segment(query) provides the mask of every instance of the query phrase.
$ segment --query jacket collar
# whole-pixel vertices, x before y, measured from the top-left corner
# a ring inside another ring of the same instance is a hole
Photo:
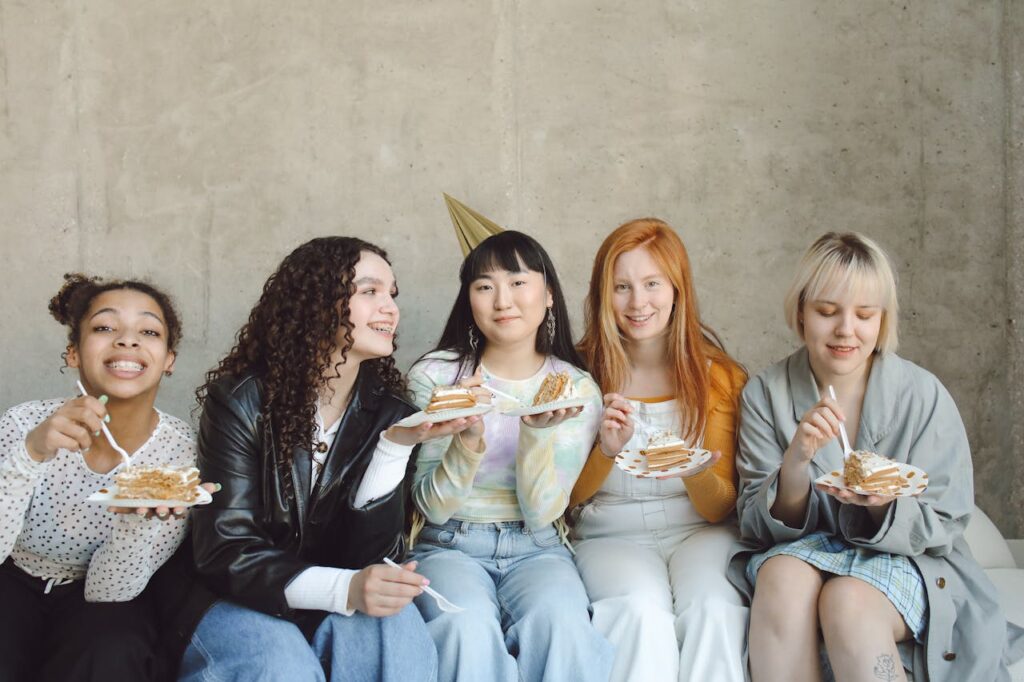
[[[899,388],[903,380],[903,373],[900,358],[891,354],[877,354],[873,361],[863,402],[858,433],[853,436],[853,449],[874,450],[878,442],[894,428],[899,415]],[[805,346],[789,357],[787,365],[788,381],[792,393],[793,415],[796,422],[819,401],[820,396],[809,362],[809,355]],[[838,453],[842,452],[842,445],[837,440],[828,444],[826,448],[837,448]]]
[[[348,406],[341,417],[339,426],[317,484],[317,492],[325,490],[340,476],[344,475],[354,463],[352,455],[360,450],[366,439],[375,435],[366,433],[373,420],[373,416],[386,390],[376,372],[364,362],[361,366],[352,390],[352,396]]]

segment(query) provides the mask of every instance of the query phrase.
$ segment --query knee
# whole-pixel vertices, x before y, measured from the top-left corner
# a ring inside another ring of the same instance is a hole
[[[627,624],[634,630],[640,630],[653,626],[663,626],[667,619],[670,623],[673,616],[669,606],[652,597],[645,595],[632,594],[602,600],[592,605],[596,613],[599,609],[612,611],[616,622]]]
[[[485,640],[501,641],[501,633],[498,621],[488,614],[469,609],[458,613],[443,612],[437,617],[427,623],[427,627],[435,642],[441,645],[451,644],[457,646],[468,645]]]
[[[823,635],[832,647],[854,640],[862,633],[876,633],[881,629],[891,628],[876,607],[880,597],[885,598],[878,590],[857,578],[837,577],[827,581],[821,591],[818,603],[818,616]]]
[[[767,630],[783,638],[805,631],[809,627],[817,627],[818,600],[822,587],[822,581],[819,571],[798,559],[786,556],[778,556],[767,560],[759,570],[751,610],[751,626]]]
[[[435,647],[423,618],[415,605],[410,604],[396,614],[381,619],[380,623],[383,635],[386,640],[402,642],[410,648],[422,653],[423,657],[436,655]]]

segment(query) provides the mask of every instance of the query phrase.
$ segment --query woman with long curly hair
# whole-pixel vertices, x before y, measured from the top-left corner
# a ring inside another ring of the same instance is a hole
[[[0,680],[153,680],[161,666],[156,660],[156,630],[148,586],[155,571],[172,555],[187,533],[183,509],[139,509],[116,515],[86,500],[93,493],[112,486],[124,465],[122,457],[100,433],[105,422],[115,441],[129,453],[132,466],[193,466],[196,458],[195,432],[184,422],[155,408],[155,401],[162,379],[173,371],[182,326],[169,296],[149,283],[133,280],[108,280],[71,273],[48,307],[53,317],[68,329],[65,363],[75,371],[87,395],[26,402],[6,410],[0,423]]]
[[[268,280],[235,345],[197,392],[203,409],[199,439],[199,467],[204,477],[224,485],[214,502],[194,515],[193,541],[196,571],[218,600],[212,606],[197,599],[196,610],[203,614],[182,660],[181,679],[243,679],[422,680],[435,678],[436,652],[420,616],[410,603],[428,581],[415,572],[415,561],[396,569],[380,563],[385,557],[403,561],[407,473],[414,444],[467,427],[467,420],[404,429],[394,424],[417,409],[402,399],[403,384],[392,357],[399,318],[396,281],[384,250],[349,236],[313,239],[294,250]]]
[[[593,604],[595,625],[617,648],[613,680],[655,681],[696,680],[743,681],[742,655],[748,608],[726,578],[727,560],[739,536],[734,522],[725,522],[733,513],[736,497],[735,446],[738,396],[746,377],[741,367],[725,353],[714,332],[701,322],[687,252],[677,233],[661,219],[645,218],[624,223],[604,240],[595,258],[586,306],[586,330],[578,347],[604,393],[604,411],[597,441],[572,495],[576,561]],[[714,453],[707,463],[673,477],[637,478],[612,465],[620,451],[644,449],[650,436],[665,431]]]
[[[490,680],[501,682],[552,680],[605,680],[611,667],[612,649],[591,625],[585,589],[556,528],[593,439],[599,418],[600,394],[573,347],[567,309],[555,269],[541,245],[525,234],[509,230],[487,238],[465,258],[460,273],[460,289],[437,347],[409,370],[409,385],[419,406],[428,405],[433,387],[458,383],[485,393],[482,383],[529,406],[546,376],[553,372],[566,374],[586,407],[551,410],[523,418],[493,410],[454,437],[424,444],[417,463],[413,497],[427,521],[414,551],[421,570],[442,592],[449,591],[466,610],[459,613],[442,612],[427,598],[416,599],[438,647],[441,680]]]

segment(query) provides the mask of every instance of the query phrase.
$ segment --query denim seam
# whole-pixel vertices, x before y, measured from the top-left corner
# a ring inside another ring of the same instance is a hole
[[[220,679],[210,671],[213,662],[213,658],[209,651],[202,643],[198,633],[194,633],[191,639],[191,643],[196,649],[204,660],[205,664],[202,673],[203,679],[209,682],[220,682]]]

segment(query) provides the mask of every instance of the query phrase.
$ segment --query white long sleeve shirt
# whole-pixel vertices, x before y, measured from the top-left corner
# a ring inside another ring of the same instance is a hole
[[[134,514],[112,514],[104,505],[87,502],[85,498],[102,488],[112,485],[120,464],[105,475],[90,470],[80,452],[60,449],[52,460],[42,463],[32,460],[25,446],[26,435],[63,405],[66,399],[27,402],[11,408],[0,419],[0,561],[10,557],[17,566],[30,575],[59,584],[85,579],[85,598],[89,601],[129,601],[140,594],[154,572],[172,555],[186,535],[187,525],[185,519],[147,519]],[[195,433],[185,422],[158,410],[158,424],[149,439],[131,455],[132,465],[193,466],[196,460]]]
[[[349,592],[352,578],[359,571],[330,567],[312,567],[301,572],[285,587],[285,598],[290,608],[328,611],[344,615],[352,615],[355,610],[348,608]],[[404,479],[407,463],[413,448],[391,442],[381,432],[373,455],[358,489],[354,502],[355,508],[362,508],[371,501],[390,494]],[[336,420],[330,427],[326,428],[318,411],[316,441],[327,445],[323,453],[314,447],[311,486],[315,487],[329,451],[337,434],[341,419]]]

